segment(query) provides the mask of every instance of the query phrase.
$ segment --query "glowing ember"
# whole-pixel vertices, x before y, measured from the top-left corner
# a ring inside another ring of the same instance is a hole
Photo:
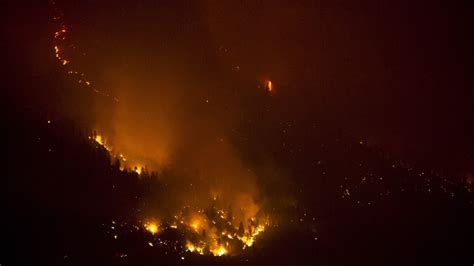
[[[227,250],[222,246],[217,247],[219,248],[213,249],[212,248],[211,253],[216,256],[222,256],[226,254],[227,252]]]
[[[95,135],[93,138],[94,141],[103,147],[110,152],[112,151],[112,148],[106,144],[105,139],[100,135]]]
[[[273,90],[273,86],[271,81],[269,80],[267,80],[266,83],[266,88],[268,92],[272,92]]]
[[[102,137],[100,135],[96,135],[94,140],[101,145],[105,145],[104,144]]]
[[[187,242],[186,246],[186,250],[190,252],[194,252],[200,254],[200,255],[204,255],[204,251],[203,247],[197,246],[196,246],[190,242]]]
[[[186,244],[186,251],[201,254],[208,254],[216,256],[221,256],[230,253],[230,250],[241,250],[253,246],[259,234],[265,231],[265,225],[268,225],[268,218],[264,224],[259,224],[257,217],[248,218],[248,224],[239,223],[241,225],[234,224],[235,217],[229,217],[228,213],[222,210],[211,209],[200,212],[193,214],[187,214],[193,218],[181,220],[182,214],[175,215],[174,218],[182,224],[179,229],[184,231],[187,239]],[[175,228],[175,225],[171,225],[170,228]],[[201,214],[206,212],[206,215]]]
[[[196,231],[199,227],[199,224],[197,222],[192,224],[191,223],[191,227],[193,227]]]
[[[140,175],[142,172],[142,167],[136,166],[135,165],[134,170],[135,172]]]
[[[158,233],[158,227],[157,223],[153,222],[148,222],[150,223],[145,223],[144,225],[145,229],[153,235],[157,233]]]
[[[70,42],[69,38],[68,40],[69,29],[64,21],[64,15],[62,11],[56,5],[55,1],[50,1],[55,13],[53,19],[57,24],[58,29],[54,32],[53,37],[54,43],[53,47],[55,56],[58,61],[64,68],[67,64],[67,73],[74,76],[77,82],[81,84],[85,84],[85,86],[92,87],[92,82],[88,81],[85,81],[86,75],[79,71],[71,69],[73,55],[78,53],[75,44]],[[118,98],[112,96],[107,93],[100,90],[94,87],[92,91],[106,97],[110,98],[116,102],[118,102]]]
[[[159,241],[154,244],[169,246],[169,242],[160,239],[167,236],[167,230],[179,230],[184,237],[184,242],[173,242],[174,249],[183,248],[184,251],[201,255],[224,256],[224,255],[237,254],[248,247],[255,245],[258,235],[266,230],[265,228],[269,223],[267,218],[263,224],[258,224],[260,218],[254,217],[248,219],[248,224],[243,225],[243,223],[239,222],[240,226],[233,225],[230,218],[217,218],[213,220],[209,217],[218,217],[218,213],[222,213],[222,210],[217,210],[213,208],[205,210],[199,210],[196,212],[190,212],[189,206],[185,206],[179,213],[171,217],[171,220],[164,219],[162,225],[154,219],[148,220],[143,226],[145,230],[153,235],[158,235]]]
[[[118,153],[113,152],[113,148],[106,142],[104,137],[99,134],[95,134],[91,137],[90,135],[89,139],[91,139],[104,148],[109,152],[112,158],[110,159],[118,159],[121,164],[120,169],[121,171],[130,170],[140,175],[142,174],[144,169],[146,169],[146,167],[139,164],[134,165],[127,162],[127,158],[122,154],[121,153],[117,154]]]

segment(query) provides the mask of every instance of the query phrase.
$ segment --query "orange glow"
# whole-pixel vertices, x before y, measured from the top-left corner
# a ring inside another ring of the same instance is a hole
[[[104,143],[101,135],[96,135],[94,140],[101,145],[104,145]]]
[[[189,242],[187,242],[186,246],[186,250],[190,252],[195,252],[201,255],[204,255],[204,248],[199,246],[195,246],[193,243]]]
[[[107,150],[110,154],[112,159],[117,159],[121,162],[120,170],[123,171],[127,170],[132,171],[140,175],[142,174],[144,169],[146,169],[146,166],[138,162],[130,163],[128,163],[127,159],[123,154],[119,153],[116,152],[110,145],[106,142],[104,137],[100,134],[96,134],[95,136],[89,138],[93,140]]]
[[[192,223],[191,226],[192,227],[196,230],[198,230],[199,226],[199,223],[200,222],[196,221]]]
[[[139,176],[142,172],[143,168],[140,166],[136,166],[133,168],[134,172],[136,172]]]
[[[158,226],[157,222],[151,221],[144,224],[145,229],[153,235],[157,233],[158,231]]]
[[[221,256],[230,254],[232,250],[239,250],[254,246],[257,239],[260,234],[265,231],[265,227],[269,224],[268,217],[263,220],[261,216],[257,217],[257,211],[244,212],[243,226],[239,230],[239,220],[237,220],[235,214],[224,209],[218,208],[214,208],[214,216],[208,216],[203,209],[195,209],[186,213],[179,211],[174,215],[172,220],[165,221],[169,224],[168,228],[187,231],[186,244],[186,251],[201,254],[206,254],[216,256]],[[89,138],[108,150],[113,158],[119,159],[122,165],[120,169],[123,171],[127,170],[136,172],[137,174],[142,175],[145,168],[142,164],[129,164],[125,156],[109,146],[103,135],[95,134]],[[149,220],[143,225],[147,231],[153,235],[159,233],[159,223],[154,220]],[[213,189],[209,196],[209,201],[217,205],[221,197],[226,196],[217,190]],[[241,202],[242,206],[248,206],[254,204],[253,201],[245,200]],[[254,207],[258,210],[258,205]]]
[[[211,253],[215,256],[222,256],[226,254],[227,252],[227,250],[222,246],[220,246],[214,249],[211,249]]]
[[[68,38],[69,29],[63,21],[62,22],[63,16],[56,8],[55,10],[56,13],[53,18],[55,20],[59,20],[58,23],[59,23],[58,28],[53,34],[54,40],[54,50],[55,56],[59,63],[63,66],[69,66],[73,63],[72,58],[69,54],[74,53],[75,44],[70,42]],[[83,83],[87,86],[92,87],[92,82],[84,80],[87,77],[86,74],[80,71],[68,69],[67,74],[74,74],[78,80],[75,80],[79,83]],[[118,98],[110,95],[96,88],[92,88],[94,92],[106,97],[112,98],[116,102],[118,102]]]
[[[273,85],[271,81],[269,80],[267,80],[266,83],[266,88],[268,92],[272,92],[273,90]]]
[[[194,151],[205,154],[211,151],[210,155],[197,159],[185,159],[181,168],[186,168],[190,164],[198,168],[190,174],[186,171],[176,173],[190,180],[176,192],[170,197],[177,204],[168,204],[177,209],[174,219],[167,216],[157,216],[158,220],[141,220],[136,223],[137,230],[156,235],[166,230],[175,229],[183,234],[186,250],[200,254],[219,256],[231,254],[235,251],[254,245],[258,234],[263,231],[264,225],[260,225],[261,217],[260,207],[255,199],[258,199],[258,189],[254,175],[243,164],[236,149],[222,139],[216,147],[205,144],[192,144]],[[187,142],[189,137],[186,129],[181,131],[181,125],[188,124],[187,118],[181,121],[183,116],[176,114],[174,108],[163,105],[163,114],[158,115],[159,123],[149,124],[140,116],[138,122],[129,127],[130,117],[136,122],[136,109],[128,107],[134,103],[134,97],[129,97],[118,105],[116,117],[123,119],[118,123],[114,123],[113,134],[90,134],[90,144],[99,150],[107,150],[113,166],[128,173],[137,173],[140,180],[147,181],[146,176],[152,177],[156,176],[157,164],[161,166],[161,158],[166,158],[168,153],[174,155],[177,146]],[[58,26],[50,37],[53,41],[49,48],[53,48],[56,63],[67,73],[68,79],[73,81],[75,86],[90,89],[90,91],[118,102],[117,98],[103,91],[99,84],[104,84],[98,80],[90,79],[85,69],[78,68],[83,65],[75,60],[85,54],[70,37],[72,28],[65,25],[62,14],[58,13],[54,17]],[[272,81],[264,79],[258,79],[260,91],[262,87],[270,93],[274,91]],[[209,125],[205,122],[197,130],[198,135],[207,136]],[[197,180],[222,180],[226,182],[205,182],[202,186]],[[99,127],[110,133],[106,125],[101,125],[98,120]],[[139,112],[147,104],[140,105],[136,108]],[[174,91],[170,96],[170,102],[174,101]],[[158,242],[149,242],[149,246],[158,245]],[[215,101],[205,98],[207,104]],[[148,133],[151,126],[155,133]],[[144,100],[149,95],[140,95]],[[211,197],[207,195],[206,191],[211,191]],[[179,211],[180,207],[185,207],[185,211]],[[181,132],[175,135],[177,128]],[[167,178],[166,171],[162,178]],[[168,185],[165,179],[162,184]],[[212,214],[206,213],[209,209]],[[133,85],[139,87],[140,83]],[[164,90],[169,90],[165,85]]]

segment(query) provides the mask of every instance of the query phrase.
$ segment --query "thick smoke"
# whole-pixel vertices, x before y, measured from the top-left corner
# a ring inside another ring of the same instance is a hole
[[[157,172],[161,183],[166,187],[160,195],[156,195],[155,204],[148,207],[149,214],[159,216],[174,215],[186,205],[198,211],[213,207],[233,213],[236,227],[241,222],[245,223],[260,212],[260,196],[256,171],[241,157],[242,150],[236,145],[237,131],[241,123],[247,119],[240,95],[246,95],[245,90],[256,90],[256,85],[237,89],[232,80],[233,69],[227,65],[223,65],[218,58],[222,48],[205,37],[208,33],[197,14],[180,14],[176,6],[166,10],[155,10],[158,14],[148,14],[154,18],[153,24],[148,23],[149,18],[143,15],[144,10],[140,9],[140,17],[129,12],[127,19],[117,20],[115,10],[105,13],[111,20],[100,20],[106,25],[92,30],[91,25],[82,23],[83,31],[77,34],[79,40],[84,40],[89,50],[89,57],[99,59],[94,66],[89,66],[104,87],[120,100],[112,105],[103,103],[109,100],[100,98],[96,101],[96,116],[95,129],[106,137],[106,141],[116,153],[124,154],[129,166],[146,166],[148,170]],[[233,78],[238,83],[238,75]],[[94,20],[94,14],[89,19]]]

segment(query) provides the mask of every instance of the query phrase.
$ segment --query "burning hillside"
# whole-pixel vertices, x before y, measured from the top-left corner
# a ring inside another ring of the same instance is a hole
[[[471,265],[474,222],[473,153],[471,98],[465,97],[466,71],[462,55],[473,49],[464,41],[468,6],[462,4],[410,3],[359,3],[348,1],[173,1],[49,0],[49,4],[5,1],[6,60],[2,84],[7,88],[6,108],[7,160],[5,191],[2,195],[2,248],[0,265],[172,265],[177,264],[210,265],[421,265]]]
[[[216,256],[238,254],[247,248],[252,247],[260,234],[264,232],[270,222],[269,217],[264,214],[253,200],[251,195],[240,194],[239,198],[229,202],[227,196],[217,192],[219,187],[213,187],[214,192],[210,193],[208,199],[203,202],[191,202],[179,209],[170,211],[163,217],[148,217],[143,220],[141,227],[138,223],[134,228],[145,230],[158,239],[165,231],[174,230],[179,230],[183,235],[182,243],[175,243],[176,246],[181,246],[181,251],[195,252],[201,255],[210,254]],[[105,138],[101,135],[96,133],[88,138],[109,152],[113,161],[120,163],[120,171],[129,171],[137,173],[139,178],[150,178],[149,173],[145,166],[132,163],[122,154],[114,151],[113,147],[107,144]],[[142,213],[149,213],[161,208],[157,206],[151,206]],[[168,243],[160,240],[158,244]],[[164,201],[162,204],[167,205]]]
[[[148,205],[141,213],[156,215],[148,217],[141,217],[146,220],[142,225],[146,230],[157,237],[166,230],[173,229],[183,231],[185,236],[184,243],[187,251],[218,256],[239,253],[247,248],[251,247],[270,221],[257,202],[258,190],[254,184],[255,178],[248,168],[246,170],[234,153],[233,148],[220,137],[218,143],[208,143],[203,146],[193,144],[191,148],[203,151],[207,159],[180,156],[179,162],[168,161],[164,163],[156,161],[156,156],[140,153],[148,149],[136,149],[137,145],[142,145],[143,139],[129,139],[125,142],[120,138],[120,130],[115,135],[119,142],[122,141],[122,146],[113,145],[111,139],[95,132],[89,138],[109,152],[113,163],[119,163],[121,171],[129,171],[136,172],[139,178],[143,178],[152,171],[160,172],[172,170],[181,180],[177,182],[163,178],[162,182],[170,185],[166,194],[170,198],[160,197],[164,199],[155,205]],[[54,33],[54,50],[57,60],[65,69],[66,73],[74,77],[73,81],[83,86],[92,88],[92,91],[115,101],[118,109],[124,110],[122,106],[127,104],[127,99],[119,102],[117,98],[113,97],[94,86],[85,73],[75,68],[73,58],[77,51],[77,46],[68,39],[69,29],[64,21],[63,12],[52,2],[55,13],[54,18],[59,28]],[[117,128],[122,128],[127,119],[118,118],[120,123]],[[267,81],[265,85],[271,93],[272,87],[271,82]],[[154,165],[157,169],[152,168],[148,169],[147,163]],[[151,126],[142,130],[154,130]],[[214,160],[218,160],[220,165],[216,166]],[[166,122],[177,123],[166,118]],[[135,156],[129,156],[127,151],[131,152]],[[206,130],[200,134],[210,134]]]

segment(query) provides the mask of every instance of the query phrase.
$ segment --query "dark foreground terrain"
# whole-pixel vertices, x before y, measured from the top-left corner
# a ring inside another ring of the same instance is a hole
[[[376,151],[357,142],[320,138],[327,149],[314,149],[315,164],[307,167],[313,168],[314,176],[299,177],[294,187],[295,205],[278,208],[278,226],[273,224],[253,246],[241,255],[217,257],[195,255],[185,252],[181,242],[170,246],[150,246],[148,242],[159,241],[142,230],[130,230],[134,221],[134,210],[146,195],[157,181],[138,179],[137,174],[119,171],[115,165],[111,166],[108,152],[87,139],[87,133],[75,128],[70,121],[51,121],[39,116],[32,120],[14,113],[9,116],[12,127],[7,129],[7,169],[4,175],[6,183],[2,195],[2,249],[0,260],[1,265],[159,265],[180,264],[203,265],[235,265],[239,264],[258,265],[472,265],[474,261],[474,200],[472,187],[454,182],[436,173],[426,173],[402,162],[393,162]],[[179,232],[164,232],[166,241],[180,241]],[[317,176],[322,180],[317,187],[311,179]],[[292,167],[305,168],[295,163]]]

